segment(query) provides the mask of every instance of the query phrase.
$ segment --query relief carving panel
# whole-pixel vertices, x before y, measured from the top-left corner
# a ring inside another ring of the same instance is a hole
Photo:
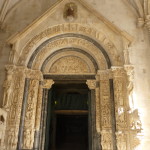
[[[39,81],[37,80],[31,79],[30,82],[29,86],[29,90],[27,102],[26,112],[25,117],[25,121],[23,135],[23,148],[26,149],[31,149],[33,148],[34,136],[35,119],[36,107],[37,103],[37,99],[38,91]]]

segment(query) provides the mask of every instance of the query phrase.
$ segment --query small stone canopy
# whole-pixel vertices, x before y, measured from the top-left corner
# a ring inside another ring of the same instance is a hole
[[[94,41],[98,43],[105,49],[108,56],[112,62],[117,62],[123,58],[121,55],[122,51],[128,47],[131,43],[133,41],[133,37],[124,31],[121,30],[109,21],[96,11],[89,5],[83,0],[61,0],[56,3],[47,11],[40,17],[38,18],[31,24],[22,31],[13,36],[8,39],[8,43],[13,45],[10,54],[9,60],[12,64],[23,65],[28,66],[29,61],[41,46],[45,47],[44,46],[47,41],[52,39],[56,40],[57,37],[62,35],[64,37],[75,35],[82,39],[81,35],[87,36],[85,37],[90,38],[88,42],[92,39]],[[66,18],[71,16],[74,19],[70,21],[66,20]],[[92,27],[87,24],[93,24]],[[116,57],[111,58],[113,54]],[[113,65],[117,65],[117,63],[112,63]],[[86,16],[90,15],[90,19]],[[120,63],[121,65],[124,63]]]

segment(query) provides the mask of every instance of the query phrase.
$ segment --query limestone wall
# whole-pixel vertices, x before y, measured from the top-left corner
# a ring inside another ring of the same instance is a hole
[[[134,91],[134,99],[135,107],[139,108],[145,136],[140,149],[145,150],[149,150],[150,142],[150,129],[149,131],[150,121],[149,117],[150,111],[150,71],[150,65],[149,67],[150,61],[150,39],[147,28],[145,26],[141,27],[137,27],[137,20],[139,16],[138,11],[131,4],[126,2],[123,0],[117,0],[113,1],[107,0],[86,0],[87,4],[88,3],[95,9],[111,22],[117,26],[121,29],[126,31],[134,37],[134,41],[131,46],[130,51],[130,56],[131,64],[133,64],[135,68]],[[10,46],[6,44],[6,40],[12,35],[20,31],[28,25],[34,20],[38,17],[57,0],[35,0],[23,0],[15,6],[6,18],[0,31],[0,104],[2,104],[2,85],[5,78],[5,72],[4,65],[8,63],[8,58],[9,54]]]

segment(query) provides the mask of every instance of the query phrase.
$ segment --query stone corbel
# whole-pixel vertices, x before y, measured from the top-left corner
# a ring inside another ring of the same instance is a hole
[[[86,85],[87,83],[88,88],[91,90],[96,89],[96,80],[87,80]]]
[[[50,89],[54,83],[54,81],[52,80],[44,80],[43,83],[43,88],[46,89]]]

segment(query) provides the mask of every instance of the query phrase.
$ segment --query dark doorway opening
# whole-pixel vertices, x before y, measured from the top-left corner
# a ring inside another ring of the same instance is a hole
[[[47,118],[45,140],[45,146],[44,150],[88,150],[89,148],[89,143],[92,141],[89,138],[91,134],[91,130],[89,128],[91,118],[89,117],[90,107],[89,89],[85,83],[61,83],[56,83],[53,87],[49,92],[47,110]]]
[[[88,116],[86,115],[58,115],[57,118],[57,124],[56,141],[56,149],[59,150],[88,150]]]

